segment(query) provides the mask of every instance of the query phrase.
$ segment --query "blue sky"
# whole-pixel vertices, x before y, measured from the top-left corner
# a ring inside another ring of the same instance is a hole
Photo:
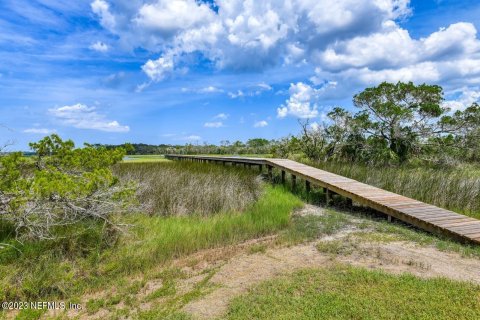
[[[480,8],[479,1],[425,0],[302,0],[274,1],[116,0],[61,1],[57,0],[1,0],[0,6],[0,142],[13,141],[12,149],[28,150],[28,143],[54,132],[78,142],[122,143],[131,142],[179,144],[244,140],[255,137],[271,139],[298,132],[298,118],[320,124],[326,120],[325,115],[334,105],[352,109],[351,98],[356,92],[384,81],[410,81],[443,85],[447,104],[453,110],[463,108],[480,98]]]

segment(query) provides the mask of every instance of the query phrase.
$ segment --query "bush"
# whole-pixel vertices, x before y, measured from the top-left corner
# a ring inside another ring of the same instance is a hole
[[[63,228],[87,220],[94,220],[103,222],[111,227],[117,226],[110,218],[111,214],[125,209],[131,204],[135,190],[133,186],[121,183],[112,173],[111,166],[122,160],[126,150],[121,149],[107,150],[103,148],[97,148],[87,144],[82,148],[76,148],[72,140],[63,141],[58,135],[52,135],[30,145],[35,154],[34,158],[25,158],[19,153],[6,154],[0,157],[0,219],[12,224],[16,238],[41,239],[54,239],[61,235]]]

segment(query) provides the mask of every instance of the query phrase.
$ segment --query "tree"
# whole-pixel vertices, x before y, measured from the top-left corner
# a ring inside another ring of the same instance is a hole
[[[17,237],[39,239],[56,238],[55,233],[59,228],[87,220],[95,220],[100,221],[112,227],[119,227],[111,220],[111,215],[116,212],[124,212],[132,207],[135,189],[133,185],[126,185],[113,175],[111,167],[123,158],[125,150],[121,148],[108,150],[102,147],[98,148],[87,144],[82,148],[76,148],[72,140],[63,141],[59,136],[54,134],[30,145],[35,154],[34,159],[27,159],[20,153],[13,153],[0,157],[0,218],[13,224]]]
[[[366,133],[375,138],[384,141],[391,152],[395,154],[401,162],[405,161],[418,145],[418,141],[423,141],[435,135],[447,132],[441,125],[440,118],[448,112],[448,108],[442,106],[443,94],[441,86],[422,84],[417,86],[411,82],[394,84],[383,82],[379,86],[366,89],[353,97],[354,105],[363,110],[354,117],[361,123]]]

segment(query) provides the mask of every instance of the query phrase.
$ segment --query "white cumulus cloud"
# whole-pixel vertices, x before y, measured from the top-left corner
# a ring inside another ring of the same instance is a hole
[[[216,1],[214,6],[203,1],[187,0],[116,1],[96,0],[91,3],[92,10],[97,16],[102,26],[117,36],[122,46],[145,49],[155,57],[145,62],[142,69],[151,82],[161,81],[178,72],[187,70],[185,65],[207,60],[213,68],[248,71],[261,71],[273,67],[281,68],[289,64],[307,66],[316,71],[312,81],[316,85],[329,81],[339,84],[328,88],[332,96],[346,98],[366,86],[375,85],[382,81],[407,81],[437,83],[449,89],[467,86],[471,88],[480,85],[480,41],[474,24],[460,21],[444,27],[422,38],[415,38],[398,22],[412,13],[409,0],[296,0],[282,1],[272,0],[256,1],[230,0]],[[297,113],[305,117],[315,115],[315,104],[294,97],[278,110],[280,117]],[[270,85],[261,82],[256,88],[243,88],[226,93],[232,98],[254,96],[271,89]]]
[[[290,85],[289,92],[290,96],[287,100],[282,106],[277,109],[277,115],[279,118],[283,118],[289,115],[300,118],[313,118],[318,116],[318,106],[316,102],[318,95],[318,89],[316,89],[307,84],[300,82]]]
[[[49,113],[64,124],[70,126],[81,129],[90,129],[111,132],[127,132],[131,129],[127,126],[121,125],[118,121],[106,119],[106,116],[97,112],[95,107],[90,107],[79,102],[78,104],[49,109]]]

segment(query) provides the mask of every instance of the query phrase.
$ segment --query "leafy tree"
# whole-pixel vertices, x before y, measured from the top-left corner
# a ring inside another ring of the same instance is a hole
[[[433,135],[448,132],[447,128],[441,125],[440,118],[448,112],[448,108],[442,106],[443,95],[441,86],[423,84],[417,86],[411,82],[394,84],[383,82],[379,86],[366,89],[353,97],[354,105],[363,110],[354,117],[369,136],[377,140],[384,141],[391,152],[402,162],[418,147],[418,143],[427,139]]]
[[[76,148],[72,140],[63,141],[59,136],[54,134],[30,145],[35,154],[34,158],[26,158],[20,153],[12,153],[0,157],[0,218],[14,224],[17,237],[39,239],[55,238],[56,231],[63,226],[67,226],[89,219],[101,221],[113,227],[119,227],[111,218],[112,213],[126,211],[133,202],[135,188],[131,185],[122,184],[112,173],[111,167],[122,159],[125,153],[125,149],[107,149],[86,144],[83,148]]]

